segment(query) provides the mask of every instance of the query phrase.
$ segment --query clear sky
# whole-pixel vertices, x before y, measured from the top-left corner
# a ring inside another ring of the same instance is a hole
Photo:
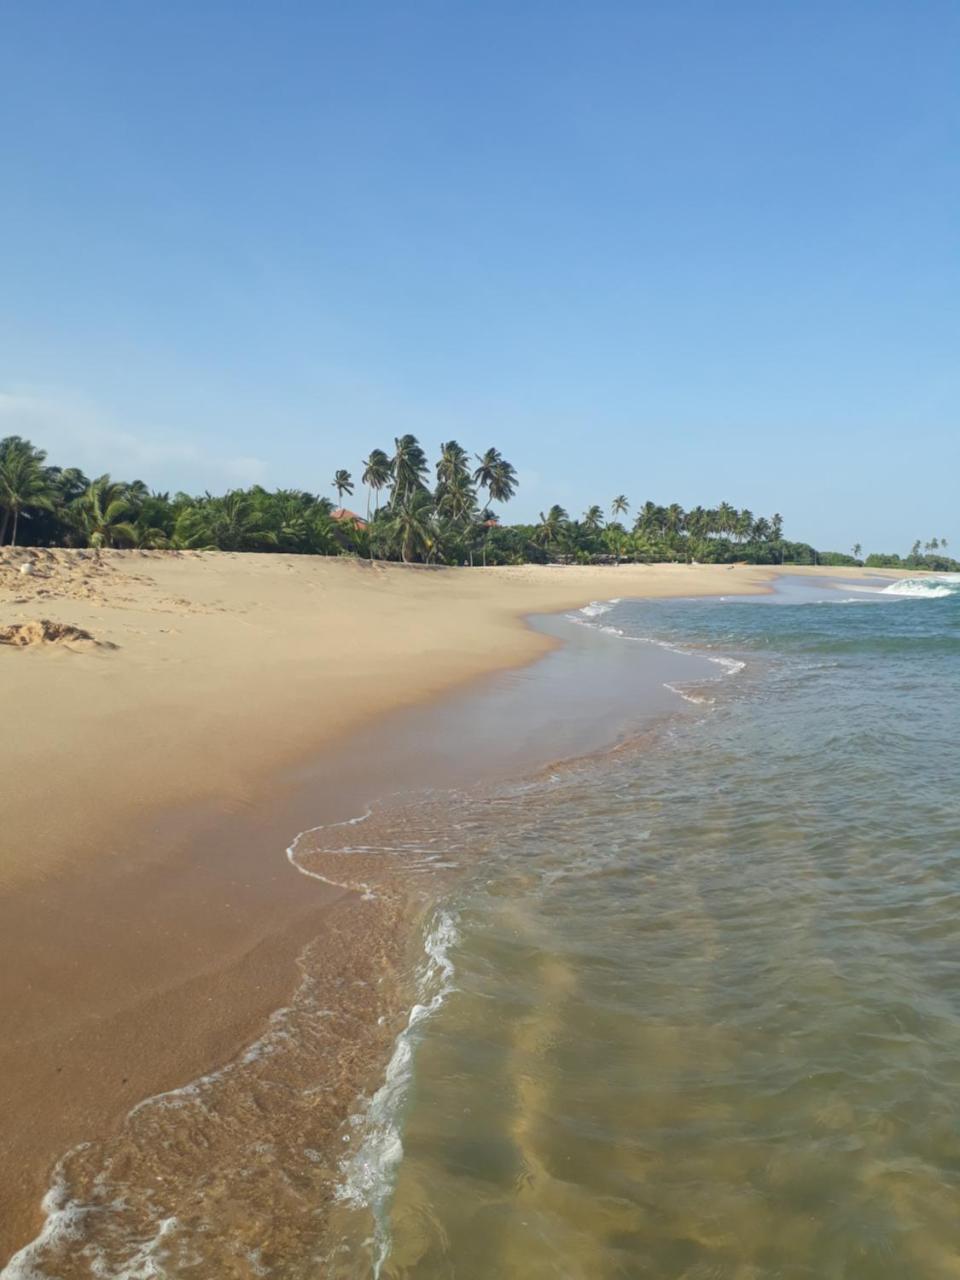
[[[331,493],[331,473],[411,430],[431,449],[451,435],[477,450],[495,443],[518,468],[522,487],[507,515],[525,519],[556,500],[575,514],[622,491],[634,502],[730,503],[786,516],[786,533],[830,547],[905,550],[915,537],[947,536],[960,553],[957,487],[960,464],[960,9],[955,0],[475,0],[340,0],[0,0],[0,434],[27,434],[57,462],[192,491],[249,482]]]

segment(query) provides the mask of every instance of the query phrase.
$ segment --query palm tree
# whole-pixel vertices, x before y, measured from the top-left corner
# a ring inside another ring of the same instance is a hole
[[[460,478],[469,476],[468,453],[456,440],[441,443],[440,450],[440,457],[436,465],[436,472],[438,484],[438,489],[449,485]]]
[[[546,548],[557,545],[569,520],[567,512],[560,505],[554,504],[545,515],[541,511],[535,534],[537,541]]]
[[[735,532],[738,513],[728,502],[721,502],[716,513],[716,528],[720,534],[729,536]]]
[[[455,439],[440,444],[440,457],[436,465],[437,484],[435,495],[436,511],[444,525],[443,531],[448,541],[453,534],[464,537],[467,527],[476,517],[476,494],[471,481],[467,452]],[[470,563],[473,564],[473,536],[467,538]]]
[[[395,439],[395,453],[392,462],[393,491],[391,497],[391,508],[395,507],[408,493],[417,490],[425,491],[425,478],[429,469],[426,456],[416,437],[408,433],[403,436]]]
[[[132,513],[132,505],[128,497],[127,488],[123,483],[113,481],[107,473],[91,481],[86,491],[77,501],[74,508],[78,525],[89,546],[96,548],[109,547],[119,542],[133,543],[137,537],[133,524],[127,519]]]
[[[707,535],[710,525],[710,514],[700,505],[699,505],[686,513],[684,524],[687,531],[693,538],[700,539]]]
[[[666,510],[664,514],[664,531],[670,534],[675,534],[679,533],[683,526],[685,515],[683,508],[678,503],[673,503]]]
[[[232,490],[221,498],[214,498],[209,493],[181,512],[177,520],[175,532],[177,544],[200,549],[210,549],[226,551],[242,551],[276,547],[278,539],[275,531],[267,527],[264,512],[259,509],[253,493]]]
[[[515,468],[503,458],[497,449],[491,447],[487,449],[483,455],[475,455],[479,464],[473,475],[473,480],[480,490],[486,488],[490,501],[506,503],[513,497],[516,490],[517,480]],[[486,564],[486,550],[490,524],[489,519],[486,523],[487,532],[483,546],[483,563]]]
[[[4,448],[0,452],[0,506],[4,512],[0,525],[0,545],[4,541],[9,523],[12,519],[11,545],[16,546],[20,515],[25,510],[53,510],[50,477],[43,464],[46,455],[18,437],[13,437],[3,443]]]
[[[859,560],[862,554],[862,549],[861,544],[858,542],[853,545],[852,552],[854,559]]]
[[[629,502],[625,495],[621,494],[615,497],[611,505],[611,516],[615,522],[620,516],[625,515],[629,508]]]
[[[638,513],[634,525],[635,531],[641,531],[648,535],[661,532],[662,526],[663,509],[651,501],[647,501]]]
[[[438,487],[436,504],[438,512],[457,526],[461,526],[476,512],[476,494],[471,484],[469,474],[465,471],[460,471],[453,474],[450,479]]]
[[[342,506],[343,493],[352,495],[354,490],[353,480],[348,470],[342,469],[338,469],[335,473],[332,487],[336,488],[338,495],[338,500]]]
[[[65,507],[77,500],[89,487],[90,481],[80,469],[72,467],[62,468],[54,466],[50,468],[51,483],[55,492],[55,501],[58,506]]]
[[[604,521],[602,508],[595,504],[588,508],[583,517],[582,526],[587,531],[592,533],[598,531],[603,525]]]
[[[417,555],[428,553],[435,540],[435,531],[432,524],[433,506],[429,493],[422,489],[412,488],[395,505],[390,522],[390,535],[399,547],[402,561],[406,564],[413,563]]]
[[[384,451],[380,449],[373,449],[368,457],[364,462],[364,471],[362,477],[362,483],[367,486],[367,517],[368,523],[370,518],[370,502],[371,492],[376,492],[376,510],[379,510],[379,493],[390,481],[393,469],[391,461]]]
[[[476,455],[479,465],[474,472],[473,479],[479,489],[486,489],[491,501],[507,502],[515,495],[517,480],[515,468],[503,458],[497,449],[489,447],[483,455]]]
[[[482,455],[475,455],[479,465],[473,473],[473,479],[479,490],[488,489],[493,480],[498,462],[501,456],[498,450],[491,447]]]
[[[603,536],[608,548],[614,553],[616,565],[619,564],[628,545],[628,537],[620,524],[613,523],[605,528]]]

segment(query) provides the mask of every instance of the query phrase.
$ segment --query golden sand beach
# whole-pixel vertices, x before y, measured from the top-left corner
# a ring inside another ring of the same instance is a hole
[[[346,816],[351,797],[323,792],[323,761],[362,726],[400,707],[432,699],[491,671],[532,662],[554,642],[523,624],[524,617],[614,597],[677,597],[758,592],[776,575],[773,569],[718,566],[517,567],[466,570],[275,555],[9,550],[0,551],[0,642],[2,837],[0,852],[0,1083],[0,1262],[40,1229],[40,1200],[56,1160],[69,1147],[112,1130],[143,1097],[179,1086],[225,1061],[258,1035],[271,1011],[284,1003],[296,979],[295,957],[309,939],[329,933],[331,968],[350,970],[352,929],[330,924],[358,895],[299,877],[282,855],[285,845],[320,812]],[[350,1106],[357,1080],[347,1071],[329,1094],[332,1127]],[[293,810],[292,771],[310,766],[312,811]]]

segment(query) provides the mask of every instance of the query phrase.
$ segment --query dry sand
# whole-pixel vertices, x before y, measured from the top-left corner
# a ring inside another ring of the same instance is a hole
[[[70,1145],[116,1125],[135,1101],[193,1078],[249,1041],[291,988],[296,953],[343,895],[300,878],[279,855],[292,830],[282,802],[282,771],[342,742],[348,731],[390,709],[428,699],[484,673],[534,660],[552,642],[522,625],[522,617],[613,597],[755,593],[775,575],[768,569],[678,566],[585,568],[432,569],[335,559],[196,553],[20,551],[0,550],[0,814],[0,1012],[0,1261],[40,1227],[39,1199],[56,1158]]]

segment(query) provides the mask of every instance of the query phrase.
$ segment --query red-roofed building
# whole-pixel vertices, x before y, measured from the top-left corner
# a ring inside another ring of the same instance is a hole
[[[331,519],[338,522],[348,522],[361,529],[367,527],[367,521],[356,513],[343,507],[336,507],[330,514]]]

